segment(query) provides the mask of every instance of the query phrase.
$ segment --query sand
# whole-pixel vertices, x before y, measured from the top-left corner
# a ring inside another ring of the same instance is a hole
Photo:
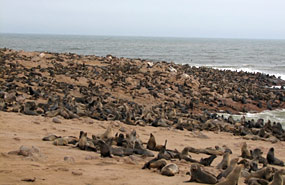
[[[241,143],[245,141],[240,136],[234,136],[230,133],[217,133],[205,131],[199,132],[182,131],[170,128],[159,128],[147,126],[143,127],[126,125],[118,121],[99,121],[88,118],[70,119],[68,120],[60,117],[61,123],[57,124],[52,122],[52,118],[37,116],[30,116],[17,113],[0,112],[0,184],[66,184],[70,185],[75,184],[107,184],[125,185],[130,184],[182,184],[190,178],[186,173],[189,169],[191,163],[177,160],[172,162],[179,166],[180,172],[173,177],[168,177],[160,175],[158,171],[154,170],[142,169],[143,164],[152,158],[143,158],[137,154],[130,157],[125,157],[101,158],[99,153],[79,150],[72,145],[66,146],[56,146],[48,141],[42,141],[43,137],[49,134],[54,134],[62,136],[78,136],[80,130],[87,131],[89,136],[102,134],[111,123],[114,129],[114,135],[122,126],[128,131],[135,129],[140,138],[143,142],[147,142],[150,133],[154,134],[158,144],[163,144],[165,139],[169,140],[166,148],[182,150],[186,146],[201,148],[226,145],[233,150],[232,158],[240,156],[240,149]],[[265,156],[270,147],[274,147],[276,156],[282,160],[285,160],[285,143],[280,141],[274,144],[262,141],[246,141],[250,150],[257,147],[261,148]],[[33,157],[26,157],[7,153],[16,150],[23,145],[39,147],[41,155]],[[212,164],[212,167],[205,168],[216,175],[220,172],[213,167],[221,161],[222,157],[218,156]],[[207,157],[207,155],[201,154],[191,154],[193,158],[198,160],[202,157]],[[24,179],[35,179],[35,182],[25,182]],[[244,179],[240,177],[239,184],[244,184]],[[69,160],[65,161],[64,157],[69,157]]]

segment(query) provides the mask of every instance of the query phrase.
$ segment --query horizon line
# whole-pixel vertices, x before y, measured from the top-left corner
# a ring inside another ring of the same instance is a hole
[[[114,35],[88,34],[75,34],[67,33],[69,34],[57,33],[34,33],[28,32],[30,33],[4,32],[0,32],[0,35],[37,35],[56,36],[88,36],[107,37],[130,37],[149,38],[165,38],[190,39],[222,39],[241,40],[285,40],[285,38],[258,38],[240,37],[210,37],[192,36],[154,36],[136,35]]]

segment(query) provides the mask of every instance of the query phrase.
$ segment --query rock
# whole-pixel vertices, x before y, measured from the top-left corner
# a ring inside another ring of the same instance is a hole
[[[29,156],[31,156],[35,154],[40,154],[40,150],[36,147],[34,146],[30,147],[22,145],[19,150],[18,155],[22,155],[26,157]]]
[[[78,176],[80,176],[84,174],[81,172],[72,171],[72,174]]]
[[[89,155],[85,157],[85,160],[91,160],[98,159],[96,158],[98,157]]]
[[[69,163],[73,163],[71,164],[75,163],[75,159],[73,157],[65,156],[64,158],[64,162],[65,161]]]
[[[21,179],[21,181],[30,182],[35,182],[36,178],[35,177],[33,178],[27,178]]]
[[[51,120],[55,123],[61,123],[61,120],[59,118],[55,117]]]

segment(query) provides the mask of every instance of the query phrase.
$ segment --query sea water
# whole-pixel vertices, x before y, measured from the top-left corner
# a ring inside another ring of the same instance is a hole
[[[260,72],[276,76],[285,80],[285,40],[230,39],[217,39],[195,38],[173,38],[151,37],[129,37],[107,36],[90,36],[68,35],[44,35],[22,34],[0,34],[0,48],[5,47],[18,50],[33,51],[68,52],[89,55],[105,56],[109,54],[119,57],[138,58],[156,61],[163,61],[172,62],[180,64],[188,64],[192,66],[206,66],[221,69],[254,72]],[[247,119],[256,119],[261,118],[281,122],[285,127],[285,110],[279,110],[275,111],[266,111],[256,114],[246,114]]]

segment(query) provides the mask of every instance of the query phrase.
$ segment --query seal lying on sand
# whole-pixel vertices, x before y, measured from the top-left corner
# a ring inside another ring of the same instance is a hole
[[[254,177],[255,178],[257,178],[264,179],[269,181],[272,177],[273,175],[273,168],[271,167],[265,167],[267,168],[263,168],[255,172],[252,172],[245,180],[246,183],[250,178]]]
[[[142,169],[144,169],[149,168],[147,169],[155,168],[161,170],[165,165],[166,167],[167,161],[164,159],[159,159],[155,158],[149,161],[150,162],[145,163]]]
[[[217,178],[213,175],[212,174],[201,169],[200,165],[196,164],[192,164],[190,168],[190,173],[191,177],[189,181],[186,182],[196,182],[210,184],[216,184],[217,182]]]
[[[173,163],[169,164],[165,166],[161,169],[161,174],[167,176],[173,176],[178,173],[179,173],[179,169],[177,165]]]

